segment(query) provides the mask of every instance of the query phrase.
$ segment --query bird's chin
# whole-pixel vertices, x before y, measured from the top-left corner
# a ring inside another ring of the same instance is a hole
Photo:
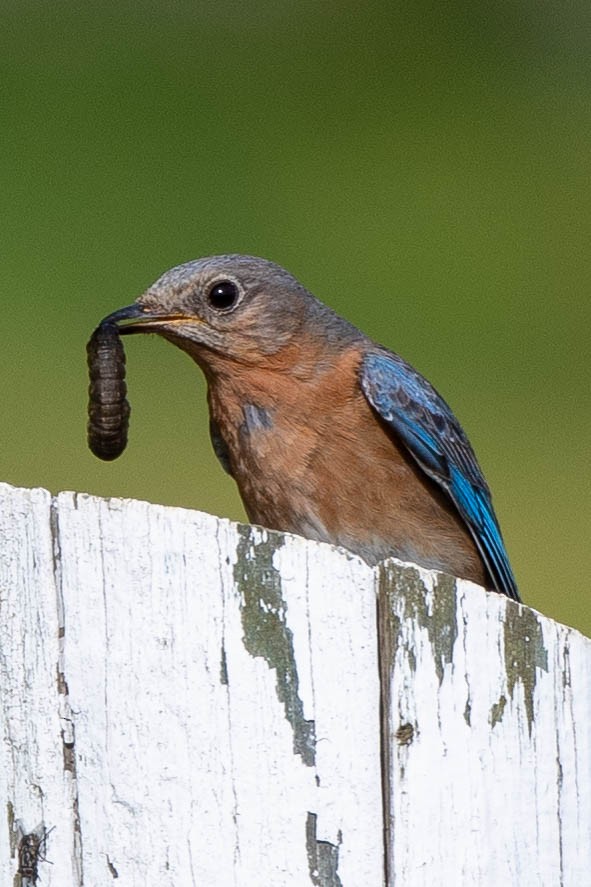
[[[185,321],[181,324],[176,322],[166,322],[154,325],[138,332],[150,332],[158,334],[188,354],[202,366],[205,356],[212,352],[218,352],[223,354],[226,350],[225,343],[221,337],[217,336],[215,332],[202,324]]]

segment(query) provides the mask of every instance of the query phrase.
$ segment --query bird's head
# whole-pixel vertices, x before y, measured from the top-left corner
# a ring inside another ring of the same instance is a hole
[[[180,265],[166,272],[130,306],[114,313],[104,320],[117,324],[120,334],[151,333],[160,334],[187,352],[205,369],[217,358],[254,366],[272,365],[278,354],[292,344],[301,342],[304,330],[309,338],[322,338],[324,348],[328,339],[342,340],[350,326],[316,299],[290,274],[278,265],[260,258],[238,255],[226,255],[200,259]]]

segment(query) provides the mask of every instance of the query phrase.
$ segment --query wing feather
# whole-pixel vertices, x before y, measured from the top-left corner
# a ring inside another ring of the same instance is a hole
[[[375,351],[365,355],[360,368],[360,381],[363,392],[370,404],[399,437],[419,465],[450,497],[473,536],[496,590],[519,601],[517,588],[494,511],[490,492],[467,437],[448,405],[424,377],[398,356],[389,352]]]

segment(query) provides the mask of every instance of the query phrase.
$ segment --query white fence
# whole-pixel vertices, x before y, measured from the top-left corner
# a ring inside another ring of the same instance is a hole
[[[24,865],[23,835],[34,833],[42,840],[36,864],[39,885],[143,887],[379,887],[384,884],[406,887],[536,887],[591,884],[591,642],[577,633],[473,584],[393,562],[372,569],[347,553],[301,539],[234,524],[201,513],[71,493],[57,495],[0,485],[0,705],[3,741],[0,752],[0,786],[7,826],[0,829],[0,885],[34,884]]]

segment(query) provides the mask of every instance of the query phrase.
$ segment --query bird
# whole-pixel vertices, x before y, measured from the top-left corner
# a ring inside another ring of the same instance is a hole
[[[467,436],[449,406],[425,377],[397,354],[380,345],[311,294],[294,276],[274,262],[253,256],[231,254],[206,257],[181,264],[165,272],[133,304],[112,313],[103,322],[116,326],[119,334],[157,333],[187,353],[206,376],[211,444],[222,466],[235,480],[249,520],[264,527],[343,547],[373,565],[390,556],[469,580],[519,601],[519,594],[486,481]]]

